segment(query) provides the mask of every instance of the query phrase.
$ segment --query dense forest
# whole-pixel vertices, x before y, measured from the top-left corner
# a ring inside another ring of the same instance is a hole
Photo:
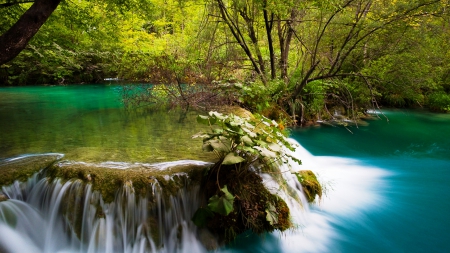
[[[0,85],[16,85],[94,83],[110,78],[136,82],[195,87],[218,93],[251,110],[261,112],[288,124],[300,124],[310,119],[332,119],[337,113],[355,117],[362,115],[366,109],[382,106],[403,107],[425,107],[435,111],[450,112],[450,2],[446,0],[215,0],[63,0],[18,56],[0,66]],[[33,3],[20,0],[0,0],[0,34],[6,33]]]

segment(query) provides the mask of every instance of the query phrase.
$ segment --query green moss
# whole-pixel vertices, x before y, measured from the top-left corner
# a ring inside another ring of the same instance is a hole
[[[176,174],[185,174],[193,180],[201,175],[206,166],[204,165],[178,165],[166,170],[161,170],[155,167],[141,165],[137,165],[127,169],[115,169],[108,167],[95,164],[77,163],[58,163],[46,169],[46,174],[50,179],[59,178],[63,179],[64,181],[76,179],[82,180],[85,183],[91,183],[93,191],[99,191],[106,203],[112,202],[115,198],[117,191],[126,184],[130,185],[136,194],[142,196],[146,196],[151,189],[152,184],[158,181],[161,186],[164,190],[164,195],[173,195],[177,193],[180,188],[184,187],[185,181],[182,177]],[[171,180],[166,180],[169,176],[175,174]]]
[[[47,155],[37,155],[21,157],[16,159],[5,161],[0,164],[0,187],[12,184],[16,180],[24,182],[28,180],[31,176],[37,172],[50,166],[62,156],[58,154],[49,154]]]
[[[303,190],[303,192],[308,202],[312,202],[316,199],[316,195],[321,199],[323,192],[322,186],[321,185],[317,179],[316,175],[311,171],[309,170],[303,170],[296,173],[295,173],[298,179],[302,186]]]
[[[219,182],[220,186],[227,185],[229,191],[235,196],[234,209],[230,214],[225,216],[217,213],[207,221],[206,226],[209,230],[215,234],[225,243],[233,241],[236,236],[248,230],[252,230],[255,233],[260,234],[277,230],[283,231],[291,227],[289,209],[284,201],[274,194],[270,193],[264,185],[261,177],[253,171],[249,170],[241,171],[237,171],[234,166],[222,166],[219,173]],[[204,185],[207,199],[216,194],[220,194],[217,184],[217,170],[213,168],[207,177]],[[269,222],[267,218],[267,213],[270,206],[276,207],[273,213],[277,218],[276,222]]]

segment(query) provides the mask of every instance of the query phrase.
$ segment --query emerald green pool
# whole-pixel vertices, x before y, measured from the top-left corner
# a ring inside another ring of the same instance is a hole
[[[200,131],[200,126],[195,123],[195,112],[189,112],[185,119],[180,111],[172,111],[156,112],[147,107],[126,110],[121,102],[121,86],[95,85],[71,85],[73,86],[29,87],[22,87],[0,88],[0,159],[30,153],[64,153],[65,159],[90,162],[102,162],[106,161],[125,162],[151,162],[208,158],[201,150],[201,139],[192,140],[190,136]]]

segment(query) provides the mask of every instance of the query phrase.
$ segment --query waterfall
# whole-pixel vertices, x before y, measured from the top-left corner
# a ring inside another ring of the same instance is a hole
[[[106,204],[100,193],[93,190],[91,185],[78,180],[64,182],[60,179],[51,180],[37,173],[26,182],[18,182],[3,188],[3,192],[10,200],[0,202],[0,252],[80,252],[125,252],[129,253],[140,252],[207,252],[206,244],[210,248],[217,246],[217,242],[213,236],[206,231],[198,229],[190,219],[201,204],[199,186],[188,183],[175,194],[165,194],[164,189],[157,180],[151,186],[151,191],[144,197],[134,193],[132,182],[127,182],[117,193],[113,202]],[[339,223],[338,216],[354,216],[360,213],[362,207],[369,208],[383,200],[372,189],[381,184],[380,178],[387,174],[384,170],[367,166],[358,161],[346,158],[313,156],[299,144],[294,155],[302,160],[302,166],[294,163],[280,167],[287,187],[283,186],[268,175],[263,175],[264,182],[269,189],[284,199],[290,210],[294,228],[283,233],[275,232],[269,235],[277,239],[271,240],[262,239],[251,246],[255,251],[268,252],[330,252],[329,242],[340,238],[333,229],[333,224]],[[299,183],[289,171],[312,170],[328,190],[322,201],[309,205],[304,198]],[[169,170],[177,162],[155,165],[160,171]],[[217,252],[241,252],[231,247],[231,251],[228,247],[216,250]],[[189,181],[188,175],[175,175],[183,180]],[[165,180],[174,180],[169,176],[165,176]],[[121,169],[129,165],[119,164]],[[273,249],[275,243],[278,248]]]
[[[135,195],[131,182],[117,192],[115,200],[111,203],[105,203],[99,193],[91,190],[91,184],[85,184],[80,180],[68,181],[64,183],[59,178],[51,182],[46,178],[36,174],[25,183],[16,182],[11,186],[3,187],[3,192],[10,200],[0,202],[0,252],[130,252],[205,252],[206,250],[197,238],[197,228],[190,220],[199,205],[199,186],[182,189],[176,195],[165,198],[161,187],[156,183],[152,185],[152,192],[147,198]]]
[[[315,253],[322,252],[337,252],[331,246],[335,241],[346,240],[345,235],[338,234],[335,227],[348,225],[342,224],[343,220],[353,220],[357,223],[357,218],[363,215],[365,209],[376,207],[385,201],[376,190],[384,185],[383,178],[389,175],[385,170],[375,167],[369,166],[358,160],[343,157],[315,156],[294,140],[290,139],[297,147],[293,155],[301,159],[302,164],[290,163],[290,167],[285,165],[281,166],[285,180],[291,188],[295,188],[298,195],[302,197],[301,190],[297,186],[297,182],[289,171],[310,170],[315,173],[319,181],[326,189],[322,200],[309,204],[301,206],[291,198],[287,198],[286,202],[290,209],[296,228],[285,232],[273,232],[269,238],[254,240],[251,248],[252,252],[281,252],[288,253],[311,252]],[[273,188],[280,188],[270,177],[264,176],[265,183]],[[225,250],[219,253],[240,252],[247,252],[233,250],[229,251]]]

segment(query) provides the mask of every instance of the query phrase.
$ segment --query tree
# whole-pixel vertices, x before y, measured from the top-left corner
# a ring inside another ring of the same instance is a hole
[[[0,58],[0,65],[1,65],[9,61],[15,57],[25,48],[29,41],[38,31],[61,2],[61,0],[36,0],[34,3],[20,18],[10,29],[0,36]],[[0,5],[0,7],[4,7],[24,2],[19,0],[20,1],[9,1]]]
[[[287,0],[281,1],[259,0],[217,0],[209,2],[217,7],[218,13],[211,12],[212,16],[217,17],[219,22],[225,24],[246,56],[254,71],[267,87],[269,78],[274,79],[278,77],[285,82],[287,91],[283,98],[277,101],[281,106],[290,110],[292,114],[296,113],[292,105],[293,101],[302,100],[307,84],[321,80],[340,80],[352,78],[359,78],[368,81],[361,71],[373,58],[382,56],[370,50],[371,46],[379,33],[396,32],[392,28],[399,24],[407,24],[415,20],[434,16],[442,12],[443,8],[438,8],[442,3],[438,0],[394,1],[362,0],[306,1]],[[269,76],[268,65],[270,66],[270,78]],[[384,50],[385,55],[391,53]],[[361,82],[369,87],[369,83]],[[337,86],[330,85],[333,90]],[[335,92],[332,96],[339,97]],[[278,66],[274,65],[278,59]]]

